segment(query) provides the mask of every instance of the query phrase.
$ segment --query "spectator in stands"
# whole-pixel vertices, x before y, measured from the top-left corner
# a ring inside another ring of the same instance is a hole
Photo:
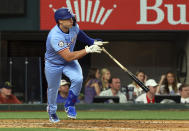
[[[143,91],[141,87],[134,81],[132,83],[128,85],[128,90],[133,90],[133,97],[131,98],[135,98],[134,99],[143,93]],[[145,83],[145,82],[147,78],[147,77],[143,71],[138,71],[137,73],[136,71],[136,76],[141,82]]]
[[[12,88],[13,88],[12,84],[8,81],[6,81],[6,82],[0,85],[0,104],[21,104],[21,101],[18,100],[16,96],[12,94]]]
[[[179,90],[181,97],[181,103],[187,104],[185,103],[189,104],[189,85],[185,84],[184,84],[180,86]]]
[[[119,103],[127,103],[127,99],[125,95],[122,93],[121,94],[120,87],[121,89],[121,84],[120,79],[116,77],[112,77],[109,81],[110,88],[107,90],[101,92],[100,95],[101,96],[118,96],[119,98]]]
[[[102,89],[101,90],[103,91],[108,89],[109,87],[109,82],[111,75],[110,71],[106,68],[102,68],[104,69],[101,69],[101,77],[102,85]]]
[[[92,103],[93,101],[93,99],[94,97],[99,95],[102,87],[102,84],[100,80],[100,76],[99,69],[95,68],[91,68],[89,71],[88,75],[86,79],[85,86],[85,98],[84,96],[85,100],[85,103]]]
[[[65,103],[65,102],[67,98],[70,86],[70,81],[69,83],[66,79],[62,79],[61,81],[59,91],[58,89],[57,103]],[[81,102],[80,101],[78,96],[78,98],[76,102],[77,103]]]
[[[58,93],[57,99],[57,103],[65,103],[66,100],[68,95],[70,84],[70,82],[69,82],[64,79],[62,79],[60,85],[60,87]]]
[[[150,90],[146,93],[144,93],[137,97],[135,101],[137,103],[145,103],[145,104],[149,103],[147,104],[151,103],[155,103],[155,96],[157,88],[158,85],[154,79],[151,79],[147,80],[145,84],[149,89]]]
[[[173,72],[167,72],[166,75],[162,75],[160,80],[158,89],[157,90],[157,94],[171,94],[169,95],[179,94],[179,88],[181,85],[181,83],[178,83],[176,76]]]

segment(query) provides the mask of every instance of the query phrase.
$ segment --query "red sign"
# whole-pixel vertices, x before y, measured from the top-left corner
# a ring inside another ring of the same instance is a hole
[[[189,30],[189,0],[40,0],[40,30],[48,30],[52,28],[56,24],[54,18],[54,11],[59,8],[66,7],[70,9],[76,16],[77,22],[82,30],[88,30]]]

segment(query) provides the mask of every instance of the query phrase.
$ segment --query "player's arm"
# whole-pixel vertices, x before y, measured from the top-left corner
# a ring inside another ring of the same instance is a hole
[[[67,61],[69,62],[73,60],[79,59],[88,54],[89,53],[101,53],[102,49],[97,45],[90,45],[92,46],[87,47],[89,46],[84,47],[86,48],[78,51],[70,52],[69,48],[63,49],[65,50],[61,50],[57,53],[62,57]]]
[[[101,41],[97,41],[94,39],[89,37],[86,33],[81,30],[80,29],[77,37],[77,39],[78,41],[86,44],[89,45],[89,46],[94,44],[95,45],[102,46],[103,44],[103,42]]]
[[[70,52],[69,48],[67,48],[58,52],[60,56],[64,58],[65,60],[69,62],[70,61],[75,60],[81,58],[87,54],[87,53],[85,49],[83,49],[79,51]]]
[[[91,44],[92,46],[95,40],[89,37],[89,35],[88,37],[86,33],[81,30],[79,30],[79,32],[77,36],[77,40],[82,43],[84,43],[90,46]]]

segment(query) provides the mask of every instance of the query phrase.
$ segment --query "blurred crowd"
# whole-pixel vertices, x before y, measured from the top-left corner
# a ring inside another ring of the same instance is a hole
[[[168,72],[160,77],[160,79],[157,83],[153,78],[148,78],[144,71],[137,71],[135,75],[140,81],[144,83],[147,88],[149,88],[149,92],[144,92],[140,86],[134,81],[125,86],[122,85],[119,76],[112,76],[110,70],[106,68],[101,69],[95,68],[91,68],[89,71],[87,76],[83,84],[83,92],[79,96],[76,103],[88,103],[86,104],[94,103],[97,98],[101,98],[102,102],[111,103],[146,103],[144,104],[151,103],[175,103],[174,99],[179,99],[179,103],[189,104],[189,85],[183,83],[179,83],[176,76],[173,72]],[[20,104],[22,103],[14,94],[13,96],[12,89],[15,87],[8,81],[0,84],[0,104]],[[57,99],[57,103],[63,103],[66,101],[71,83],[67,78],[63,77],[61,81]],[[157,101],[161,97],[165,98],[160,101]],[[115,100],[118,98],[118,101]]]
[[[87,103],[93,103],[95,98],[99,96],[103,96],[108,97],[106,96],[111,96],[119,97],[119,103],[178,103],[179,100],[181,104],[182,103],[189,103],[189,85],[183,83],[179,83],[177,79],[175,74],[172,72],[168,72],[165,74],[163,74],[158,82],[156,81],[152,78],[148,79],[147,74],[146,76],[145,72],[141,71],[136,72],[136,76],[140,81],[144,83],[147,88],[149,88],[149,92],[144,92],[140,86],[134,81],[126,86],[122,86],[121,83],[120,78],[117,76],[111,76],[111,71],[105,68],[104,68],[100,70],[97,68],[91,68],[89,72],[86,80],[84,86],[85,91],[84,92],[84,102]],[[161,98],[160,97],[164,98],[160,101],[155,100]],[[175,99],[180,99],[178,100]]]
[[[135,75],[140,81],[144,83],[147,88],[149,88],[149,92],[144,92],[140,86],[134,81],[125,86],[122,85],[121,82],[120,78],[117,76],[112,76],[110,70],[106,68],[101,69],[101,70],[97,68],[91,68],[88,73],[87,77],[84,83],[84,94],[82,98],[84,98],[85,99],[80,99],[80,102],[87,103],[87,104],[94,103],[96,98],[102,98],[102,102],[112,103],[116,103],[116,101],[113,101],[112,97],[118,97],[119,99],[119,103],[173,103],[189,103],[189,85],[183,83],[179,83],[177,79],[175,74],[172,72],[168,72],[165,74],[163,74],[158,82],[153,79],[154,78],[148,78],[144,71],[137,71]],[[157,99],[162,98],[160,97],[164,98],[160,101],[155,99]],[[105,97],[107,101],[104,101]],[[108,100],[112,98],[112,101]]]

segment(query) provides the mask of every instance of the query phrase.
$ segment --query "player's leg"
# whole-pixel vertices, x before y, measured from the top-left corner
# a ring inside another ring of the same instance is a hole
[[[47,94],[48,100],[48,104],[47,109],[49,116],[49,120],[52,122],[59,122],[59,119],[56,114],[57,106],[56,101],[57,99],[58,89],[60,85],[60,82],[62,74],[62,67],[48,67],[48,65],[46,65],[45,68],[45,74],[48,85]]]
[[[63,72],[70,80],[71,81],[71,85],[69,91],[67,99],[65,103],[65,111],[67,112],[67,116],[70,118],[76,119],[76,115],[75,104],[80,93],[82,87],[83,77],[82,70],[80,66],[80,65],[77,60],[70,62],[69,65],[68,65],[64,67]]]

